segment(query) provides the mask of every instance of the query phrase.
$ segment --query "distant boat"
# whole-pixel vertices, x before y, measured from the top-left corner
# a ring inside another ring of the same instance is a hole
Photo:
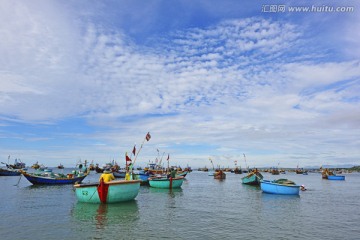
[[[252,171],[248,174],[248,175],[242,178],[242,183],[244,184],[251,185],[255,185],[259,186],[262,179],[263,179],[263,175],[256,169]]]
[[[279,175],[280,173],[278,169],[279,168],[275,168],[275,167],[271,169],[271,174],[274,175]]]
[[[17,176],[21,175],[21,172],[19,170],[10,168],[0,168],[0,176]]]
[[[30,167],[34,169],[39,169],[40,168],[40,164],[39,166],[38,162],[35,163]]]
[[[61,163],[58,165],[58,169],[64,169],[64,167]]]
[[[102,180],[100,183],[82,184],[76,184],[74,185],[76,196],[79,202],[92,203],[116,203],[134,200],[138,194],[140,187],[140,180],[116,180],[110,182],[104,183]]]
[[[333,172],[326,168],[326,170],[325,168],[322,172],[322,177],[323,179],[334,180],[345,180],[345,176],[337,175],[333,173]]]
[[[221,171],[216,171],[213,176],[214,176],[214,179],[226,179],[226,173],[220,170]]]
[[[25,171],[20,170],[21,172],[28,181],[35,185],[57,185],[70,184],[81,183],[83,180],[88,174],[89,173],[80,173],[76,175],[74,174],[66,174],[68,175],[60,174],[55,174],[51,172],[37,173],[28,173]]]
[[[237,167],[236,167],[233,172],[236,174],[242,174],[242,169]]]
[[[345,180],[345,176],[339,175],[330,175],[326,178],[329,180]]]
[[[184,177],[180,176],[181,177],[170,178],[164,177],[156,178],[158,177],[149,178],[149,183],[150,187],[166,189],[179,188],[182,186],[184,179]]]
[[[260,185],[261,189],[264,193],[276,194],[285,195],[299,195],[300,187],[301,186],[297,185],[293,182],[287,179],[279,179],[271,181],[267,180],[262,180]]]

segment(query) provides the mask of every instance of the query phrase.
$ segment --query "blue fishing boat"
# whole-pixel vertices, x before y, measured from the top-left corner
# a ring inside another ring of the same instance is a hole
[[[161,177],[155,177],[149,178],[149,183],[150,187],[167,189],[178,188],[180,188],[183,183],[184,179],[184,177],[180,176],[178,177],[173,178]]]
[[[21,172],[19,170],[10,168],[0,168],[0,176],[17,176],[21,175]]]
[[[132,176],[134,180],[138,180],[142,181],[139,183],[142,185],[147,185],[149,184],[149,180],[150,176],[148,172],[140,171],[142,172],[133,173]]]
[[[64,175],[66,174],[55,174],[52,172],[32,173],[27,173],[26,171],[20,170],[20,171],[25,178],[30,182],[35,185],[55,185],[70,184],[81,183],[83,180],[88,174],[88,172],[84,173],[70,174]]]
[[[297,185],[293,182],[287,179],[279,179],[271,181],[267,180],[262,180],[260,185],[261,189],[264,193],[276,194],[287,195],[299,195],[300,187],[301,186]]]
[[[79,202],[92,203],[116,203],[134,200],[138,194],[140,187],[140,180],[117,180],[106,183],[102,181],[100,183],[82,184],[76,184],[74,185],[76,196]]]
[[[345,180],[345,176],[339,175],[328,175],[327,178],[329,180]]]
[[[248,174],[248,175],[242,178],[242,182],[243,184],[259,186],[262,179],[263,179],[263,175],[256,169],[252,171]]]

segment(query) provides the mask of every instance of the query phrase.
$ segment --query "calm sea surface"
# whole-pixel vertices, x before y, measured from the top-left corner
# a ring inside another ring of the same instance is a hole
[[[181,189],[169,191],[142,186],[136,200],[122,204],[102,205],[78,203],[72,186],[33,186],[23,176],[18,186],[19,177],[0,177],[1,192],[0,196],[0,239],[157,239],[327,239],[360,239],[360,174],[346,174],[346,181],[330,181],[321,179],[321,174],[298,175],[294,173],[275,176],[263,174],[265,179],[287,178],[299,184],[304,184],[308,190],[300,193],[300,196],[285,196],[265,194],[258,188],[241,184],[241,177],[246,176],[228,173],[225,180],[215,180],[205,172],[194,171],[188,175]],[[98,180],[99,174],[92,172],[83,182],[93,182]]]

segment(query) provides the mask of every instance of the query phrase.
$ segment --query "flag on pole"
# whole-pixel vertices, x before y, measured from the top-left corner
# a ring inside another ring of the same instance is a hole
[[[135,157],[136,150],[136,146],[135,144],[132,152]]]
[[[127,154],[127,151],[126,153],[126,162],[131,161],[129,162],[133,161],[131,159]]]
[[[151,137],[150,133],[148,132],[146,136],[146,140],[149,141]]]
[[[167,161],[169,161],[169,155],[168,153]]]

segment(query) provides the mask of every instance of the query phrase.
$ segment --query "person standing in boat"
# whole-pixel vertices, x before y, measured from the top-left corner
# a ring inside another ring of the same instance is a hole
[[[177,170],[173,168],[172,168],[170,173],[170,177],[173,178],[177,177],[176,176],[176,174]]]
[[[100,175],[99,181],[100,183],[102,179],[105,183],[108,182],[109,182],[115,179],[115,178],[111,171],[109,170],[111,169],[105,169],[101,176]]]

